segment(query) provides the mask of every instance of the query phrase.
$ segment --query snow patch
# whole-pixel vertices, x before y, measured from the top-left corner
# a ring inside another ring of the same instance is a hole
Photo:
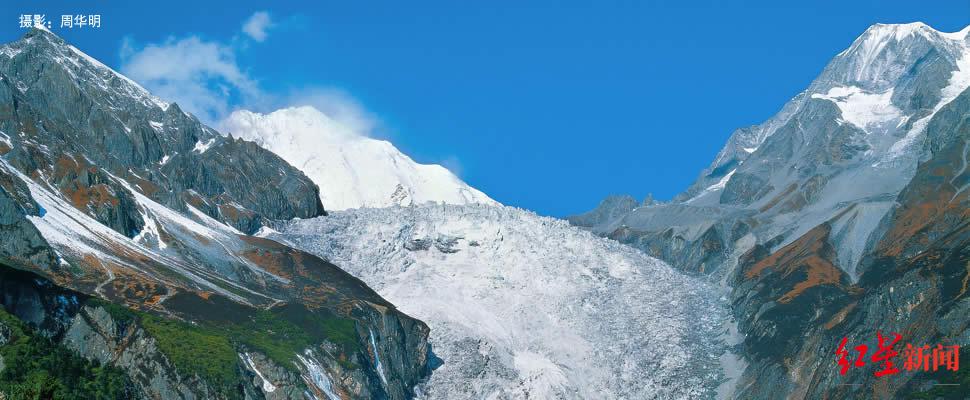
[[[307,349],[303,355],[297,354],[297,358],[304,367],[305,373],[302,377],[307,384],[313,386],[325,395],[328,400],[340,400],[340,397],[335,393],[332,381],[328,373],[316,359],[312,351]]]
[[[930,120],[935,116],[938,111],[958,97],[961,93],[970,88],[970,45],[961,39],[956,42],[962,46],[961,54],[956,64],[958,69],[953,72],[948,81],[947,85],[941,91],[941,99],[933,109],[930,114],[914,122],[909,132],[902,138],[891,146],[887,155],[881,162],[889,162],[905,154],[907,149],[925,135],[926,128]],[[966,27],[963,31],[965,37],[967,32],[970,32],[970,27]]]
[[[277,387],[265,377],[257,367],[254,361],[249,353],[240,353],[241,358],[249,368],[251,370],[259,377],[262,382],[262,389],[264,393],[271,393],[275,391]]]
[[[201,154],[205,153],[215,142],[216,138],[213,138],[205,142],[199,141],[197,141],[193,149],[193,152],[197,152]]]
[[[149,215],[144,208],[139,208],[143,222],[143,229],[132,240],[142,243],[150,243],[151,240],[154,240],[157,247],[163,250],[168,247],[161,237],[159,228],[154,218]]]
[[[872,133],[874,128],[890,123],[894,126],[898,126],[898,121],[903,117],[902,111],[891,102],[893,93],[892,89],[882,93],[868,93],[855,86],[847,87],[834,87],[824,94],[814,93],[810,98],[829,100],[836,104],[841,112],[843,120],[861,129],[867,133]]]
[[[734,168],[717,182],[709,186],[693,197],[685,202],[685,204],[689,204],[695,201],[700,198],[709,194],[723,189],[738,169]]]
[[[375,364],[375,368],[377,371],[379,376],[385,387],[387,386],[387,379],[380,358],[379,350],[376,344],[375,337],[373,330],[369,328],[369,333],[371,346],[374,354]]]

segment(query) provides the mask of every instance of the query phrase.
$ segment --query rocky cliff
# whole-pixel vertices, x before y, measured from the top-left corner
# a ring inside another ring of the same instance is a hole
[[[970,115],[970,28],[946,34],[919,23],[899,25],[875,25],[834,58],[807,90],[796,96],[766,123],[736,131],[718,156],[689,189],[669,203],[637,208],[610,220],[592,224],[573,218],[572,222],[639,248],[686,270],[704,274],[732,289],[730,299],[743,340],[742,350],[748,365],[733,393],[734,398],[894,398],[902,396],[948,396],[946,390],[966,390],[959,386],[933,386],[940,382],[966,379],[965,375],[908,373],[879,378],[873,376],[876,366],[839,375],[834,351],[843,337],[876,349],[876,331],[897,332],[914,345],[943,343],[967,346],[970,342],[967,295],[967,195],[968,119]]]
[[[414,385],[428,373],[428,327],[400,312],[356,278],[320,258],[265,239],[248,236],[269,220],[324,215],[317,186],[286,162],[253,143],[220,135],[171,103],[166,103],[42,28],[34,28],[19,40],[0,47],[0,263],[7,274],[22,270],[35,278],[4,281],[4,307],[43,335],[79,355],[123,370],[139,398],[407,398]]]

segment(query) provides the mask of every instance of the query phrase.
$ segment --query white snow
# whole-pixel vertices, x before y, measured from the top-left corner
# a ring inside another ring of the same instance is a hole
[[[317,360],[312,350],[306,349],[303,355],[297,354],[297,357],[302,365],[304,370],[303,378],[306,383],[313,386],[325,395],[327,400],[342,400],[334,391],[332,380],[327,372]],[[316,396],[308,392],[308,397],[316,399]]]
[[[72,45],[66,46],[75,54],[87,61],[97,68],[108,72],[112,75],[126,82],[132,90],[129,90],[129,94],[136,95],[134,97],[146,100],[165,111],[168,108],[169,104],[156,97],[143,87],[134,81],[97,60]]]
[[[42,23],[34,23],[33,27],[40,30],[50,33],[53,33]]]
[[[326,217],[282,223],[268,236],[320,255],[358,277],[407,314],[429,323],[434,353],[445,362],[419,390],[423,399],[490,398],[634,399],[649,398],[712,398],[721,376],[718,356],[725,351],[716,343],[725,313],[716,297],[719,289],[677,272],[665,264],[627,246],[572,227],[567,222],[508,207],[479,205],[428,205],[337,211]]]
[[[923,23],[917,22],[906,24],[876,24],[867,29],[849,48],[842,52],[839,56],[852,55],[852,69],[849,73],[847,82],[862,82],[881,87],[885,87],[903,73],[892,61],[903,56],[893,52],[898,51],[904,51],[899,44],[907,41],[911,37],[917,35],[923,36],[930,40],[942,39],[939,33]]]
[[[724,189],[731,178],[737,170],[737,168],[733,169],[719,180],[719,181],[706,188],[691,198],[684,202],[687,204],[690,204],[701,198],[710,194]]]
[[[160,165],[165,165],[170,160],[170,156],[169,155],[165,155],[159,162]]]
[[[153,129],[159,132],[163,130],[165,125],[163,123],[150,120],[149,119],[149,124],[151,125]]]
[[[352,208],[420,204],[426,202],[441,202],[453,204],[483,203],[497,204],[494,200],[463,182],[454,174],[442,166],[418,164],[387,141],[373,139],[311,107],[285,108],[265,115],[242,110],[232,113],[223,123],[225,133],[258,143],[301,170],[320,187],[321,201],[327,210],[339,210]]]
[[[154,218],[147,213],[143,207],[138,210],[141,214],[144,226],[141,232],[138,233],[132,240],[145,244],[149,244],[154,240],[157,248],[164,250],[168,247],[161,237],[159,228]]]
[[[906,153],[906,149],[923,137],[928,123],[937,112],[952,101],[970,86],[970,45],[963,38],[953,40],[961,49],[957,64],[958,69],[953,72],[946,85],[941,91],[941,99],[929,114],[914,122],[909,132],[902,138],[891,146],[887,155],[881,162],[888,162]],[[966,32],[970,32],[970,26],[961,31],[966,38]],[[951,38],[956,37],[952,33]]]
[[[738,169],[733,169],[716,183],[708,188],[706,189],[709,191],[713,191],[723,189],[734,174]]]
[[[959,31],[950,33],[940,32],[940,35],[950,40],[961,41],[965,40],[970,32],[970,24],[968,26]]]
[[[888,90],[882,93],[868,93],[855,86],[847,87],[834,87],[824,94],[815,93],[810,97],[832,101],[839,107],[843,120],[850,123],[868,133],[872,133],[874,128],[889,123],[893,126],[898,126],[899,120],[903,117],[902,111],[891,102],[893,90]]]
[[[378,348],[375,340],[375,336],[373,330],[369,328],[369,335],[371,347],[374,354],[375,363],[375,367],[381,380],[385,387],[387,386],[387,379],[384,370],[383,365],[380,359],[379,349]]]
[[[263,226],[252,236],[263,237],[267,237],[273,234],[278,234],[279,232],[267,226]]]
[[[13,47],[8,45],[3,45],[5,46],[0,46],[0,53],[8,58],[12,59],[13,58],[22,52],[22,49]]]
[[[277,388],[273,383],[268,380],[256,366],[254,361],[249,353],[240,353],[240,356],[245,363],[249,368],[252,371],[259,377],[262,382],[262,389],[264,393],[270,393],[274,392]]]
[[[155,269],[158,264],[205,290],[215,292],[244,304],[253,304],[250,299],[278,300],[244,286],[214,269],[214,265],[181,256],[165,249],[170,247],[160,240],[159,233],[163,230],[177,239],[181,236],[180,246],[205,246],[197,237],[205,237],[216,246],[204,249],[215,258],[222,257],[245,267],[262,276],[287,284],[288,280],[278,277],[237,255],[239,234],[221,224],[202,225],[153,201],[132,188],[128,182],[106,173],[116,182],[122,185],[134,198],[145,222],[144,230],[133,239],[124,236],[74,207],[55,190],[48,187],[42,174],[37,183],[0,158],[0,167],[26,184],[32,197],[43,210],[41,215],[27,217],[58,254],[71,260],[94,259],[105,271],[107,279],[99,285],[96,291],[114,279],[115,274],[111,269],[123,269],[127,274],[136,273],[161,282],[173,283],[166,272],[160,273]],[[253,296],[246,298],[238,293],[248,293]],[[223,255],[216,254],[220,250],[224,251]]]
[[[216,138],[213,138],[205,142],[199,141],[197,141],[194,147],[193,151],[202,154],[206,152],[215,142]]]

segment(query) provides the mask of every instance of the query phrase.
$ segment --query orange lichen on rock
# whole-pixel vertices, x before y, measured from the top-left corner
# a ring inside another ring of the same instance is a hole
[[[183,193],[188,204],[197,209],[202,210],[207,209],[209,205],[209,201],[201,196],[193,190],[188,190]]]
[[[144,195],[150,198],[154,198],[155,194],[161,189],[153,182],[134,176],[129,177],[129,181],[133,183],[136,188]]]
[[[783,278],[788,277],[798,271],[805,273],[807,279],[797,283],[786,293],[777,299],[781,303],[787,303],[810,288],[821,285],[840,285],[843,272],[830,261],[832,251],[827,242],[831,227],[827,223],[818,226],[807,233],[794,242],[758,262],[743,274],[747,280],[760,276],[766,269],[770,268],[781,274]]]
[[[773,198],[767,203],[759,209],[762,213],[772,208],[788,195],[794,191],[798,187],[794,182],[787,187],[784,191]]]
[[[949,220],[948,216],[958,215],[964,218],[970,217],[970,208],[966,204],[968,194],[966,190],[961,193],[956,192],[958,186],[966,183],[966,179],[959,179],[955,167],[963,162],[964,141],[959,145],[949,146],[926,164],[921,165],[915,179],[920,185],[911,184],[901,197],[901,206],[893,215],[895,221],[880,242],[878,248],[879,254],[890,257],[900,256],[912,244],[927,245],[930,235],[927,231],[942,230],[958,221]]]
[[[232,220],[238,220],[240,216],[239,217],[240,210],[236,207],[230,204],[219,204],[218,207],[219,213],[223,216]]]
[[[830,320],[826,322],[823,326],[825,330],[829,330],[833,328],[839,324],[843,322],[847,315],[855,308],[857,304],[856,302],[853,302],[848,305],[835,314]]]
[[[74,187],[63,190],[63,194],[69,198],[73,206],[82,211],[90,211],[88,206],[99,206],[116,207],[120,204],[120,200],[115,196],[110,188],[104,184],[98,184],[88,187],[83,187],[76,184]]]
[[[785,303],[789,302],[809,288],[825,284],[838,285],[840,282],[842,272],[830,262],[818,256],[813,256],[803,261],[803,265],[808,268],[806,272],[807,276],[806,280],[798,283],[788,292],[777,300],[781,303]]]
[[[275,252],[263,249],[251,249],[243,253],[244,257],[266,271],[274,275],[287,279],[293,279],[292,269],[293,271],[292,259],[284,254],[280,254]]]

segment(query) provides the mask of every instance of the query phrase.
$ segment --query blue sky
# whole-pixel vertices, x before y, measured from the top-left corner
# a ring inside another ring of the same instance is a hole
[[[55,23],[51,30],[112,67],[152,80],[171,71],[137,57],[148,49],[182,47],[187,58],[168,67],[176,69],[195,63],[204,73],[155,84],[177,95],[224,93],[211,103],[200,100],[194,106],[207,110],[209,121],[239,106],[265,112],[306,99],[323,97],[330,106],[349,107],[348,114],[374,126],[372,135],[387,138],[419,162],[443,163],[498,201],[558,217],[591,209],[606,194],[624,193],[668,199],[685,188],[710,161],[735,128],[762,122],[808,85],[830,59],[872,24],[922,21],[942,31],[956,31],[970,23],[970,1],[698,1],[478,2],[324,1],[314,4],[244,1],[207,4],[198,1],[136,2],[84,2],[69,1],[0,6],[0,40],[7,42],[24,34],[17,24],[19,14],[44,14]],[[101,14],[102,28],[64,29],[57,27],[61,14]]]

